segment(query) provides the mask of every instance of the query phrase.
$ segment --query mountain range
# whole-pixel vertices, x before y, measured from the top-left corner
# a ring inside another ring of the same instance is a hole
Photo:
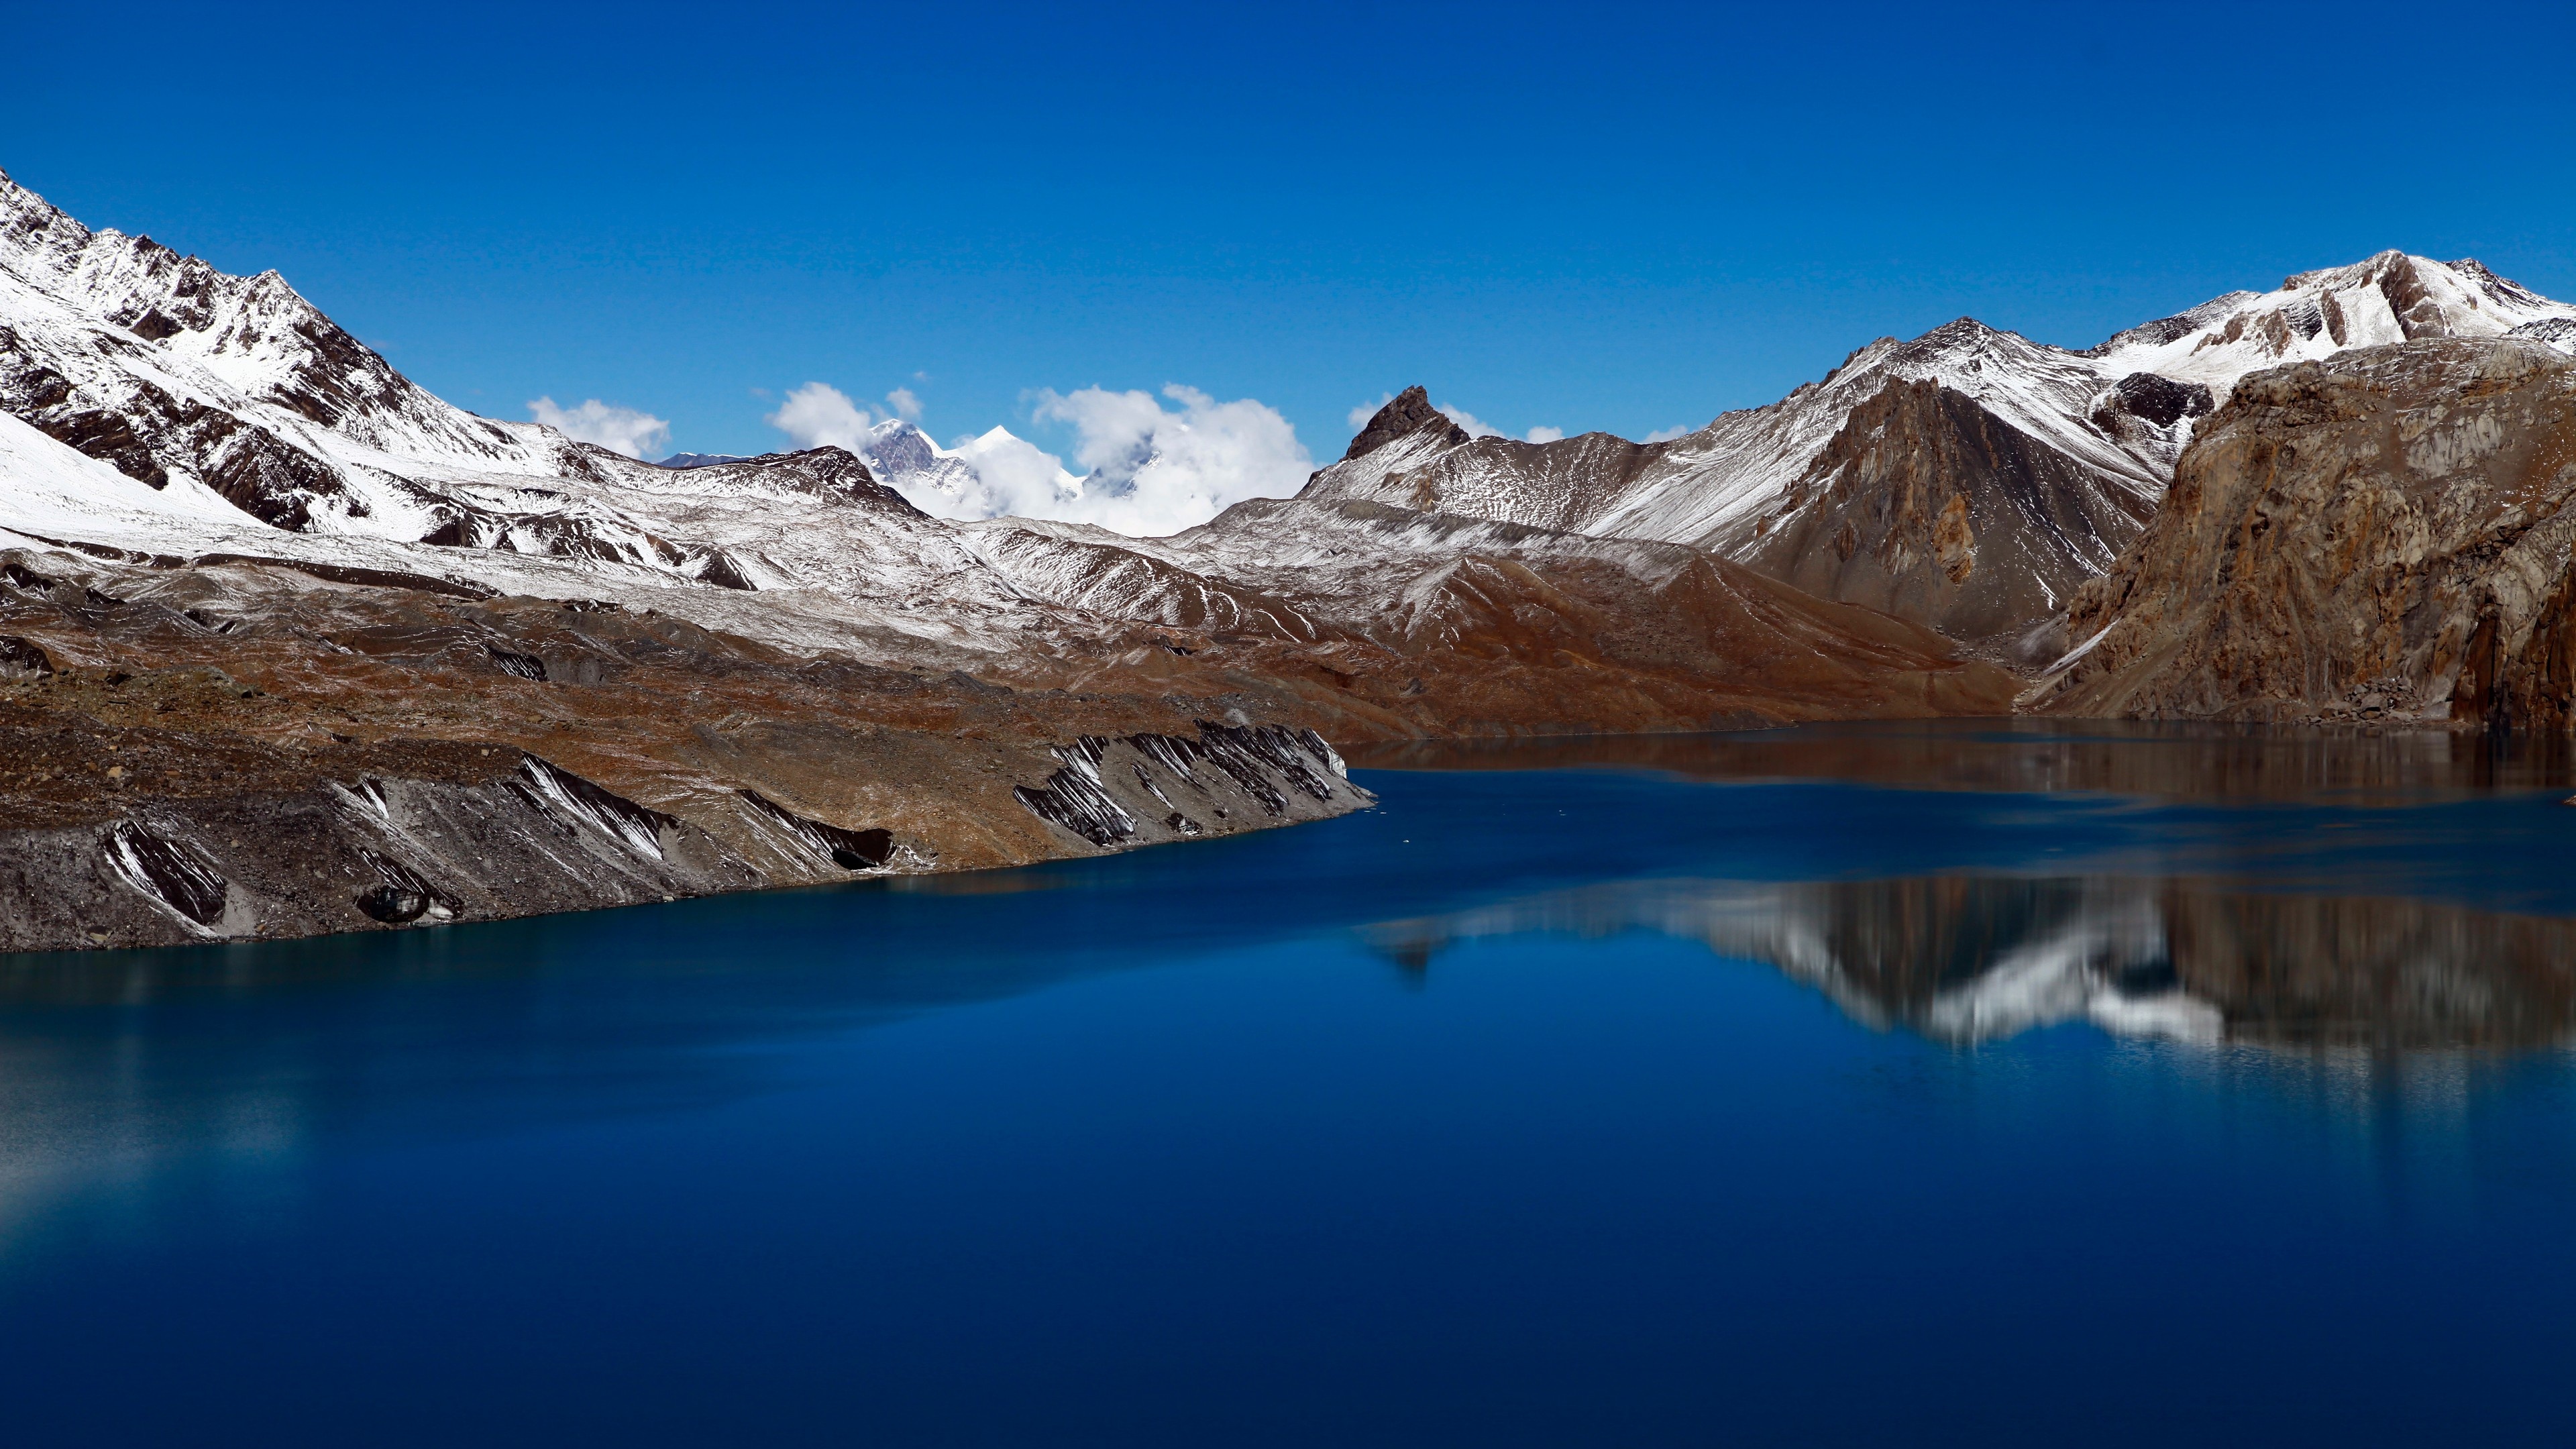
[[[859,448],[641,462],[531,423],[479,418],[420,389],[271,273],[235,277],[146,238],[92,230],[0,176],[0,727],[12,813],[0,860],[26,887],[0,906],[0,946],[35,947],[297,933],[543,910],[890,870],[991,866],[1290,822],[1365,806],[1332,744],[1434,735],[1726,729],[1817,719],[1966,714],[2179,696],[2101,682],[2161,656],[2140,592],[2168,505],[2215,435],[2245,432],[2247,381],[2428,348],[2530,359],[2478,426],[2512,428],[2566,372],[2576,312],[2466,263],[2383,255],[2216,300],[2072,353],[1962,320],[1910,341],[1878,340],[1787,398],[1659,444],[1588,434],[1547,444],[1468,436],[1416,388],[1395,397],[1295,499],[1255,499],[1165,539],[1006,516],[958,523],[921,508],[990,491],[971,444],[947,450],[901,419],[876,424]],[[2480,700],[2544,687],[2523,633],[2539,604],[2481,635]],[[2294,716],[2327,704],[2189,699],[2192,707]],[[2370,364],[2412,386],[2460,387],[2455,375]],[[2443,535],[2473,574],[2479,534]],[[2127,619],[2137,644],[2095,648]]]

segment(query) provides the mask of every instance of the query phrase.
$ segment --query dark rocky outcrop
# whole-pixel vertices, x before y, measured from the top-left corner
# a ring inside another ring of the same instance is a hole
[[[49,657],[41,647],[26,639],[11,635],[0,635],[0,678],[31,678],[51,675],[54,671]]]
[[[744,789],[739,794],[763,817],[775,822],[788,834],[819,857],[849,871],[880,869],[887,864],[893,852],[893,833],[881,828],[849,829],[794,812],[754,790]]]
[[[1430,429],[1440,430],[1439,441],[1452,446],[1469,442],[1469,435],[1444,415],[1429,401],[1426,389],[1412,385],[1381,407],[1351,442],[1344,458],[1356,459],[1391,442]]]
[[[1364,797],[1342,777],[1339,756],[1314,733],[1275,726],[1236,726],[1200,720],[1197,737],[1143,732],[1119,738],[1084,736],[1053,751],[1063,764],[1040,788],[1014,787],[1013,795],[1031,813],[1098,847],[1148,843],[1203,834],[1201,821],[1248,822],[1267,817],[1279,824],[1337,814]]]
[[[2182,418],[2203,416],[2215,407],[2215,399],[2205,384],[2181,382],[2155,373],[2138,372],[2129,374],[2116,383],[2093,419],[2107,430],[2118,426],[2114,420],[2123,416],[2142,419],[2158,427],[2169,428]]]

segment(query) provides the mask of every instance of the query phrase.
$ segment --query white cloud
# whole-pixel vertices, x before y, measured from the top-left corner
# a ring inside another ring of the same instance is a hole
[[[1347,415],[1348,428],[1355,435],[1364,429],[1377,412],[1393,400],[1394,394],[1384,392],[1376,402],[1366,402],[1353,407]]]
[[[764,420],[786,434],[801,447],[836,446],[856,451],[865,445],[870,428],[894,416],[916,423],[922,415],[922,401],[910,389],[898,387],[886,395],[887,410],[859,403],[830,385],[815,381],[789,391],[777,411],[766,415]]]
[[[1506,436],[1503,430],[1490,424],[1461,408],[1446,404],[1437,406],[1437,410],[1474,438]],[[1561,428],[1537,425],[1524,434],[1527,441],[1542,443],[1560,440],[1565,435]]]
[[[1088,470],[1075,497],[1050,516],[1085,521],[1137,536],[1160,536],[1194,526],[1246,497],[1289,497],[1301,488],[1315,465],[1284,416],[1253,398],[1223,403],[1194,388],[1173,383],[1162,390],[1162,397],[1180,405],[1175,411],[1141,389],[1115,393],[1095,386],[1064,395],[1042,391],[1035,412],[1040,420],[1067,423],[1076,431],[1075,460]]]
[[[1137,536],[1160,536],[1202,523],[1236,501],[1256,496],[1285,497],[1301,488],[1315,466],[1283,415],[1254,399],[1225,402],[1177,383],[1156,394],[1089,387],[1064,395],[1048,389],[1034,394],[1036,419],[1071,427],[1078,475],[1058,456],[999,427],[953,440],[944,451],[972,468],[973,482],[915,489],[895,481],[918,506],[955,519],[1012,516],[1084,522]],[[870,429],[891,417],[918,418],[921,402],[906,388],[886,395],[893,414],[857,402],[826,383],[810,382],[790,391],[766,420],[803,447],[838,446],[859,451],[870,444]]]
[[[864,445],[868,430],[877,419],[873,410],[854,403],[848,396],[822,382],[810,382],[787,393],[777,411],[766,415],[764,421],[788,435],[800,448],[834,446],[855,451]]]
[[[1695,430],[1685,425],[1676,425],[1671,427],[1656,430],[1647,434],[1643,441],[1649,443],[1671,441],[1687,435]]]
[[[608,405],[593,397],[570,409],[562,408],[548,395],[527,403],[532,419],[578,441],[594,444],[637,459],[666,450],[669,442],[669,422],[638,410]]]
[[[1436,410],[1473,437],[1502,436],[1502,430],[1489,425],[1462,409],[1448,405],[1438,405]]]
[[[952,499],[914,497],[915,502],[929,511],[960,518],[1011,516],[1035,518],[1064,518],[1076,516],[1070,511],[1082,498],[1082,480],[1065,469],[1060,458],[998,426],[982,435],[956,439],[948,450],[968,463],[976,475],[976,486]]]

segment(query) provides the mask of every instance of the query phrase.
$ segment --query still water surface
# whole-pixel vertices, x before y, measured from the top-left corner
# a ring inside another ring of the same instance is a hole
[[[0,959],[0,1406],[10,1444],[1363,1444],[2564,1442],[2576,1307],[2576,824],[2565,759],[2446,739],[1948,725],[1386,754],[1359,775],[1384,806],[1340,822],[1033,869],[257,948]]]

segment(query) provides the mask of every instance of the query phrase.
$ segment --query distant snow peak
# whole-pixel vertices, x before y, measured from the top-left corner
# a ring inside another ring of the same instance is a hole
[[[631,458],[641,459],[649,452],[658,452],[669,444],[669,422],[639,410],[609,405],[594,397],[570,409],[561,407],[548,395],[526,404],[533,420],[579,442],[591,443]]]

